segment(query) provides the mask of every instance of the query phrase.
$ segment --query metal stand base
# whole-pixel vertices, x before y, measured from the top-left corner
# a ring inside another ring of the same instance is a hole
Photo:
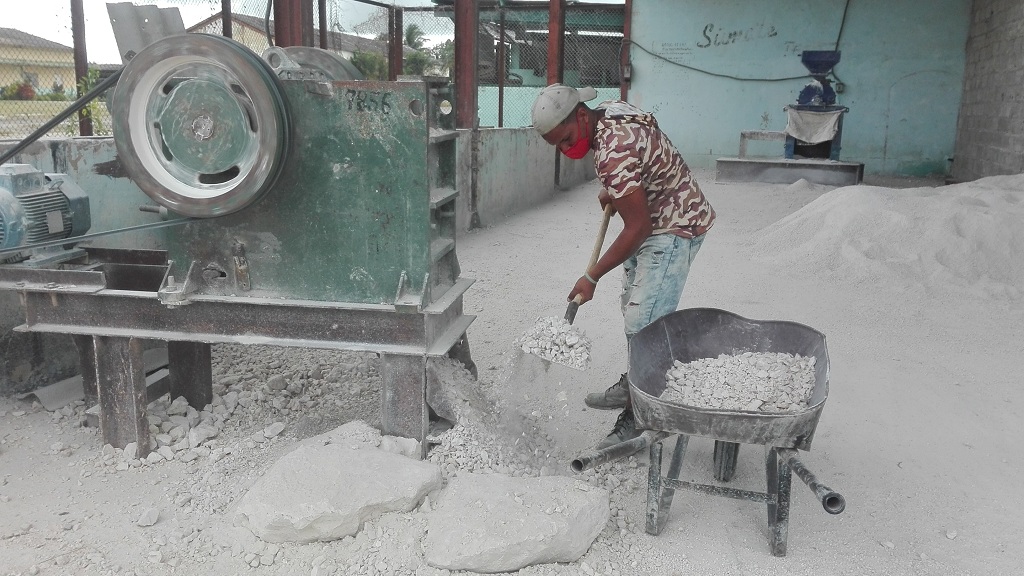
[[[137,457],[144,458],[150,453],[150,433],[146,416],[147,405],[154,400],[154,388],[159,388],[158,396],[169,392],[172,398],[185,397],[193,408],[200,410],[213,401],[211,344],[192,342],[168,342],[167,367],[148,376],[142,351],[142,340],[128,337],[75,336],[82,358],[81,364],[88,405],[98,401],[97,421],[104,443],[122,449],[130,443],[137,444]],[[427,360],[425,356],[382,354],[382,430],[384,434],[418,439],[421,443],[422,457],[426,457],[426,437],[429,425],[429,409],[426,404]]]
[[[719,158],[716,162],[716,182],[758,182],[782,184],[791,184],[803,179],[817,184],[840,186],[858,185],[863,179],[864,163],[836,161],[823,159],[732,158]]]
[[[650,444],[646,530],[648,534],[659,535],[666,525],[675,490],[686,489],[712,495],[767,503],[769,543],[772,554],[780,557],[786,555],[791,487],[791,472],[787,461],[779,456],[779,448],[766,446],[766,471],[767,489],[765,493],[738,490],[720,486],[695,483],[678,480],[690,436],[679,434],[666,475],[662,477],[662,462],[663,440]],[[731,447],[722,446],[720,450],[735,450]]]
[[[17,330],[71,334],[78,350],[87,403],[99,402],[99,423],[104,441],[119,449],[136,442],[139,457],[145,457],[151,448],[146,409],[157,375],[147,375],[142,348],[145,340],[167,341],[167,390],[174,398],[182,396],[199,411],[212,401],[211,343],[256,344],[373,352],[381,354],[383,385],[381,405],[382,433],[418,439],[425,455],[429,415],[426,399],[428,359],[447,355],[460,360],[470,371],[475,371],[465,333],[474,316],[462,315],[462,295],[473,281],[463,278],[420,311],[402,311],[396,306],[249,298],[196,296],[186,305],[167,307],[154,291],[119,284],[119,269],[93,270],[11,270],[0,267],[0,289],[13,288],[21,292],[27,322]],[[158,266],[121,264],[125,277],[134,277]]]

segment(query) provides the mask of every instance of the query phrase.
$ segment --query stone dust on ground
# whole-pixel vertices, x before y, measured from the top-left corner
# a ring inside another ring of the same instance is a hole
[[[1024,316],[1021,309],[1024,178],[1006,177],[947,187],[902,182],[901,189],[867,186],[835,189],[816,185],[717,184],[703,171],[698,177],[720,217],[694,264],[681,307],[719,307],[750,318],[798,321],[827,334],[831,364],[829,397],[804,464],[848,500],[844,514],[831,517],[795,479],[786,558],[769,555],[764,505],[679,491],[663,534],[645,534],[646,454],[639,454],[576,476],[611,492],[611,520],[578,562],[524,567],[523,575],[899,575],[1022,574],[1024,522],[1006,503],[1024,473],[1015,439],[1024,436],[1019,410]],[[379,426],[380,364],[375,354],[215,345],[215,403],[194,413],[165,397],[154,406],[151,423],[159,433],[156,456],[142,460],[103,445],[95,429],[82,426],[85,406],[81,403],[50,413],[34,402],[0,397],[0,574],[204,575],[289,574],[452,575],[424,564],[421,550],[427,508],[371,519],[356,536],[324,544],[267,544],[231,522],[231,509],[267,468],[300,441],[358,419]],[[445,407],[461,415],[452,429],[435,431],[430,458],[445,474],[567,475],[570,458],[593,447],[610,429],[616,413],[586,409],[582,396],[616,382],[626,366],[616,281],[602,282],[574,323],[593,340],[589,370],[550,368],[529,381],[509,379],[513,340],[541,316],[559,316],[575,277],[566,274],[587,258],[594,219],[579,214],[598,215],[597,186],[590,182],[501,225],[464,234],[458,241],[463,275],[478,280],[466,296],[466,313],[478,315],[468,334],[480,375],[470,401]],[[742,445],[732,488],[764,491],[763,449]],[[713,484],[710,440],[691,440],[682,479]]]

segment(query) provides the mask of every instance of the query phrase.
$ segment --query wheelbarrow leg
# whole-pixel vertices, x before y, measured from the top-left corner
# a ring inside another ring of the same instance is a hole
[[[787,463],[780,458],[776,447],[766,447],[767,507],[769,531],[769,543],[773,556],[782,557],[786,555],[791,488],[791,470]]]
[[[714,476],[716,480],[723,482],[727,482],[731,480],[735,472],[740,444],[739,443],[716,440],[714,446],[713,462],[714,464]]]
[[[663,530],[667,522],[674,494],[675,488],[663,485],[661,474],[662,446],[662,440],[651,444],[649,475],[649,479],[646,533],[653,535],[659,535]],[[666,478],[673,481],[678,480],[689,439],[687,435],[677,435],[672,457]]]

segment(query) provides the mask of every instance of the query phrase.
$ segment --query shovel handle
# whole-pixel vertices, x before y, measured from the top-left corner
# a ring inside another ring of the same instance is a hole
[[[596,264],[599,258],[609,224],[610,219],[613,209],[612,205],[609,203],[605,208],[602,221],[599,229],[598,236],[595,243],[590,260],[586,269],[587,273]]]
[[[609,203],[605,208],[602,221],[599,230],[597,238],[588,264],[585,273],[589,273],[589,271],[598,261],[604,241],[613,209],[612,205]],[[574,321],[578,309],[582,302],[582,297],[578,294],[569,304],[564,318],[566,322],[571,325]]]
[[[582,297],[578,294],[568,305],[565,315],[564,319],[569,325],[573,324],[576,314],[580,305],[582,301]]]

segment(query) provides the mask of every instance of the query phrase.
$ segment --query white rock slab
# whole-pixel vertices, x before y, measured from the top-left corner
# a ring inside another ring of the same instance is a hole
[[[235,517],[235,524],[248,528],[265,542],[306,542],[335,540],[358,533],[365,521],[388,512],[404,512],[413,510],[427,494],[442,487],[441,470],[432,463],[415,460],[360,443],[341,443],[323,444],[304,444],[282,457],[240,500]]]
[[[569,478],[558,476],[518,478],[497,474],[461,474],[449,481],[429,516],[427,532],[423,545],[426,562],[437,568],[485,573],[511,572],[533,564],[575,561],[585,553],[609,520],[609,491]]]

